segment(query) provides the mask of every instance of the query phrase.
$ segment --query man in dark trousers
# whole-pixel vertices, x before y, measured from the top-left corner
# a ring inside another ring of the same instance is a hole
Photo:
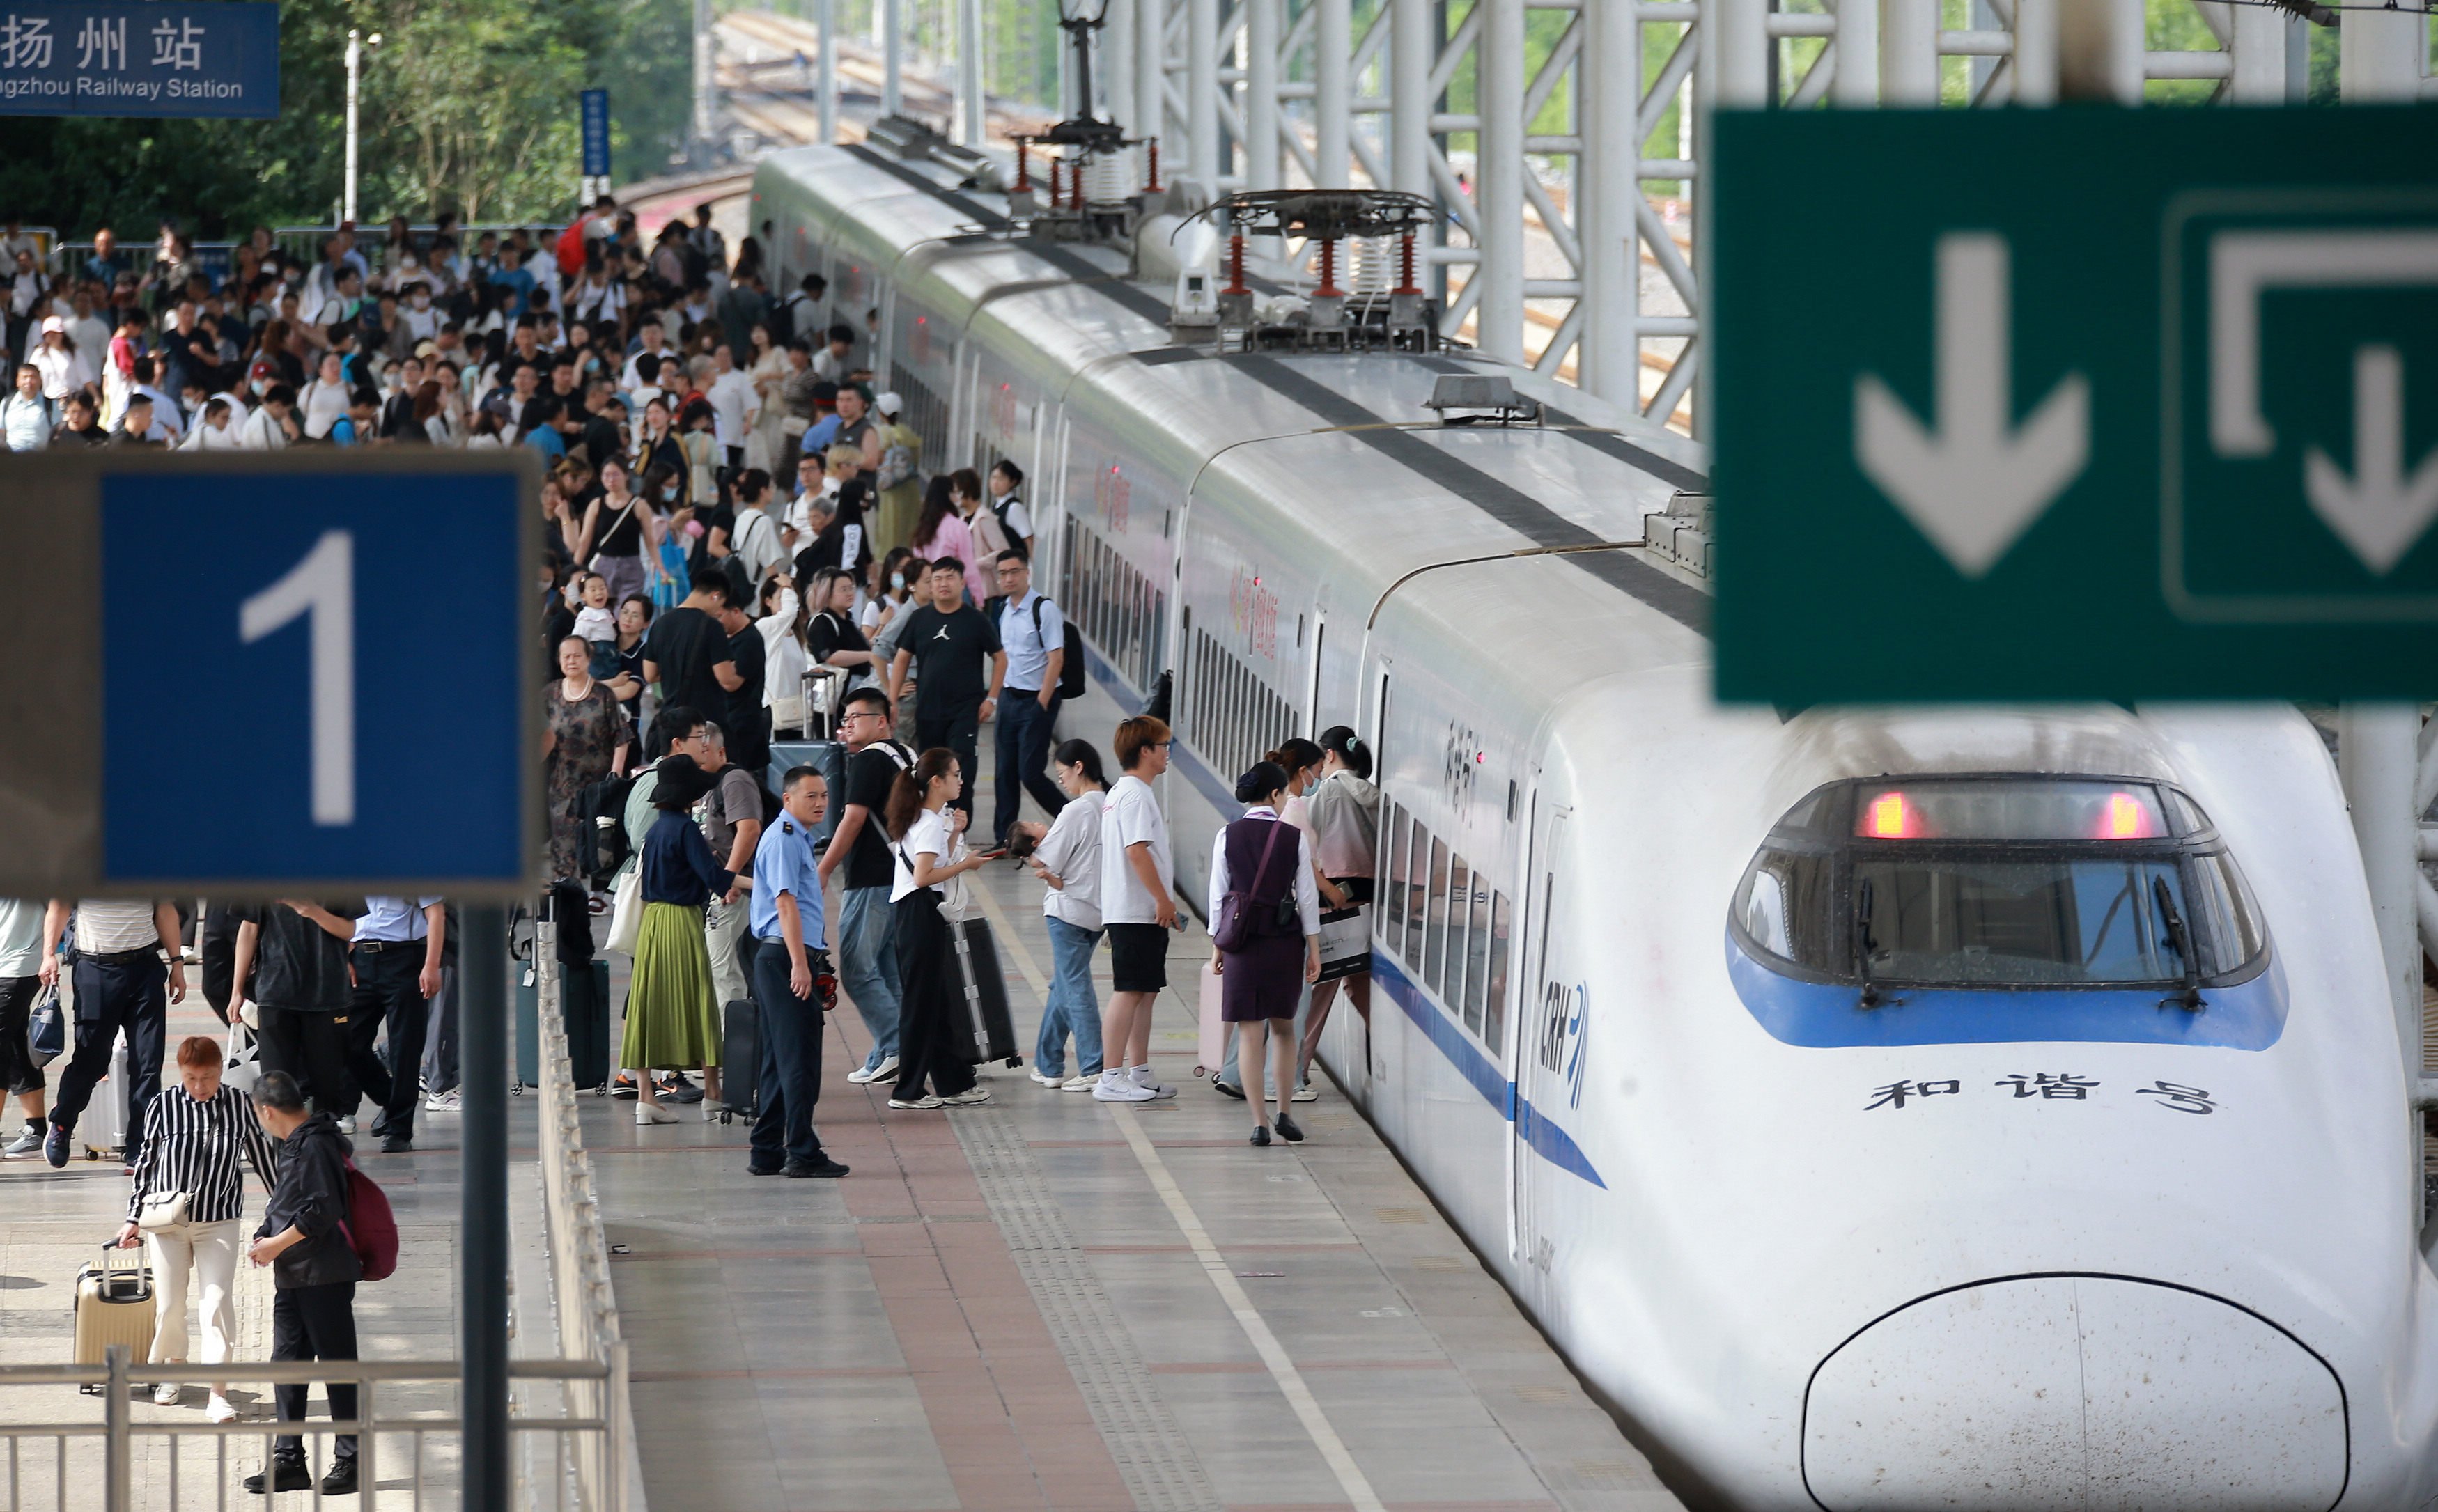
[[[1067,800],[1046,771],[1059,701],[1058,694],[1065,663],[1065,624],[1059,606],[1034,589],[1029,559],[1013,548],[1001,554],[995,566],[999,597],[998,630],[1006,666],[1006,702],[997,720],[994,837],[1003,847],[1019,814],[1023,794],[1030,793],[1052,819]]]
[[[353,1133],[353,1110],[362,1096],[348,1066],[353,985],[350,978],[348,944],[366,907],[361,899],[327,904],[295,900],[243,905],[232,910],[239,924],[231,996],[233,1017],[250,1000],[255,1003],[262,1069],[284,1071],[299,1081],[319,1109],[335,1116],[341,1133]]]
[[[916,685],[917,749],[944,747],[955,752],[961,763],[966,785],[954,804],[971,817],[971,793],[980,774],[977,760],[979,722],[992,718],[1007,663],[997,625],[980,609],[961,600],[963,564],[953,557],[941,557],[929,564],[934,604],[912,611],[891,666],[892,688],[901,686],[910,662],[920,658]],[[945,613],[936,607],[943,603],[955,607]]]
[[[123,1030],[128,1043],[128,1131],[138,1131],[158,1090],[165,1055],[167,1006],[186,996],[181,931],[172,903],[85,900],[75,905],[74,958],[71,980],[74,999],[73,1056],[60,1079],[44,1145],[44,1159],[56,1169],[66,1166],[73,1133],[97,1083],[106,1073],[116,1039]],[[59,967],[55,947],[69,921],[68,903],[52,901],[45,911],[38,976],[44,987],[56,986]]]
[[[352,1298],[363,1271],[343,1222],[348,1215],[346,1163],[353,1150],[327,1112],[308,1113],[304,1093],[290,1073],[269,1069],[259,1078],[253,1096],[259,1123],[279,1147],[278,1176],[247,1257],[255,1265],[274,1267],[273,1361],[355,1361],[359,1356]],[[312,1483],[300,1434],[277,1436],[271,1464],[242,1484],[253,1495],[311,1489]],[[357,1492],[357,1438],[341,1434],[319,1491],[326,1498]],[[274,1387],[278,1421],[300,1422],[306,1417],[309,1386],[297,1382]],[[326,1382],[333,1420],[356,1418],[358,1391],[354,1383]]]
[[[370,897],[352,935],[349,953],[355,984],[349,1006],[349,1069],[352,1081],[380,1107],[370,1133],[382,1140],[383,1154],[412,1151],[421,1059],[427,1034],[429,1001],[439,992],[447,926],[444,900],[436,897]],[[375,1041],[385,1021],[388,1027],[389,1058],[386,1064],[376,1051]]]
[[[752,983],[760,1021],[759,1113],[751,1133],[749,1174],[836,1178],[849,1169],[824,1153],[812,1122],[821,1079],[823,1000],[819,982],[830,974],[825,943],[822,881],[811,835],[827,809],[826,782],[816,767],[794,766],[786,773],[782,816],[760,838],[754,861],[750,923],[753,937]]]

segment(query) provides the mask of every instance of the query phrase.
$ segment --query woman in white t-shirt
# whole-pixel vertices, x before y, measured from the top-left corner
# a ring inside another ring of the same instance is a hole
[[[1029,865],[1045,888],[1043,905],[1053,958],[1053,971],[1035,1052],[1033,1080],[1048,1088],[1088,1092],[1099,1082],[1103,1058],[1098,1006],[1091,982],[1091,962],[1103,931],[1099,894],[1102,815],[1106,784],[1098,750],[1087,742],[1069,739],[1051,754],[1051,774],[1068,800],[1050,826],[1022,820],[1015,827],[1035,842]],[[1070,1032],[1075,1042],[1079,1074],[1070,1079],[1063,1077],[1065,1042]]]
[[[888,1105],[894,1109],[927,1109],[985,1102],[989,1096],[950,1040],[950,1015],[963,1005],[949,924],[942,910],[945,882],[987,864],[987,856],[961,853],[959,835],[966,817],[960,810],[951,818],[945,807],[963,791],[963,778],[954,752],[933,747],[895,779],[884,818],[894,854],[893,924],[900,976],[899,1073]]]

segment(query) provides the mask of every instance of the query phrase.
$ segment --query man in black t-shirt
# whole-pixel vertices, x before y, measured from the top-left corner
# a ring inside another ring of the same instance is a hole
[[[979,722],[992,717],[1007,663],[995,622],[961,598],[963,564],[953,557],[941,557],[929,564],[934,601],[957,606],[946,613],[930,605],[914,611],[900,638],[890,674],[892,688],[901,687],[910,663],[920,658],[916,694],[917,745],[922,750],[943,746],[957,753],[966,784],[954,805],[971,815],[971,788],[978,777],[977,751]]]
[[[726,696],[726,716],[722,721],[730,761],[762,780],[769,762],[769,711],[765,704],[766,646],[759,629],[741,608],[731,606],[719,611],[718,618],[729,638],[729,657],[740,681]]]
[[[236,1017],[248,1000],[255,1001],[262,1071],[283,1070],[299,1081],[317,1106],[347,1119],[346,1132],[361,1096],[348,1061],[353,988],[348,944],[368,906],[361,897],[318,903],[292,899],[231,908],[238,926],[232,975],[231,1014]]]
[[[659,684],[662,706],[681,705],[703,712],[728,710],[730,694],[741,689],[744,680],[735,665],[729,634],[720,618],[729,607],[730,588],[724,574],[709,573],[695,580],[687,599],[659,617],[645,640],[644,667],[646,680]]]
[[[876,688],[867,687],[851,692],[842,702],[839,731],[850,753],[839,821],[819,867],[823,885],[843,866],[841,911],[834,938],[840,983],[865,1023],[874,1043],[865,1064],[847,1078],[857,1083],[892,1078],[897,1069],[898,967],[891,934],[893,861],[882,820],[896,775],[911,766],[912,757],[888,736],[892,724],[890,699]]]

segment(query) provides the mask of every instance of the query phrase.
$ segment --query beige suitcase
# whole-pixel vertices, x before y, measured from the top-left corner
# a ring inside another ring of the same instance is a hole
[[[80,1364],[102,1364],[108,1345],[121,1343],[129,1347],[132,1363],[147,1363],[154,1334],[155,1311],[152,1276],[139,1251],[123,1251],[106,1244],[99,1260],[86,1264],[78,1275],[75,1295],[74,1362]]]

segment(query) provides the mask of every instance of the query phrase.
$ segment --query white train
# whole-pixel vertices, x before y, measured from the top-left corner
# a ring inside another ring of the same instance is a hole
[[[888,385],[906,396],[933,466],[1015,457],[1028,469],[1051,588],[1088,635],[1098,691],[1069,727],[1098,737],[1170,668],[1180,743],[1166,793],[1189,900],[1236,773],[1281,737],[1349,722],[1374,740],[1387,803],[1371,1029],[1341,1010],[1326,1048],[1331,1071],[1691,1503],[1743,1508],[2414,1508],[2438,1504],[2438,1286],[2422,1253],[2422,1171],[2364,883],[2329,756],[2303,718],[2284,708],[1905,712],[1722,710],[1709,698],[1703,578],[1639,543],[1646,515],[1704,485],[1700,448],[1571,392],[1516,376],[1552,407],[1546,428],[1439,427],[1422,406],[1440,375],[1486,367],[1468,356],[1219,356],[1172,345],[1162,286],[1129,282],[1118,253],[1009,237],[1004,203],[922,162],[857,148],[798,149],[765,161],[751,211],[787,281],[822,270],[842,319],[879,310]],[[1823,593],[1819,634],[1838,635],[1834,593]]]

